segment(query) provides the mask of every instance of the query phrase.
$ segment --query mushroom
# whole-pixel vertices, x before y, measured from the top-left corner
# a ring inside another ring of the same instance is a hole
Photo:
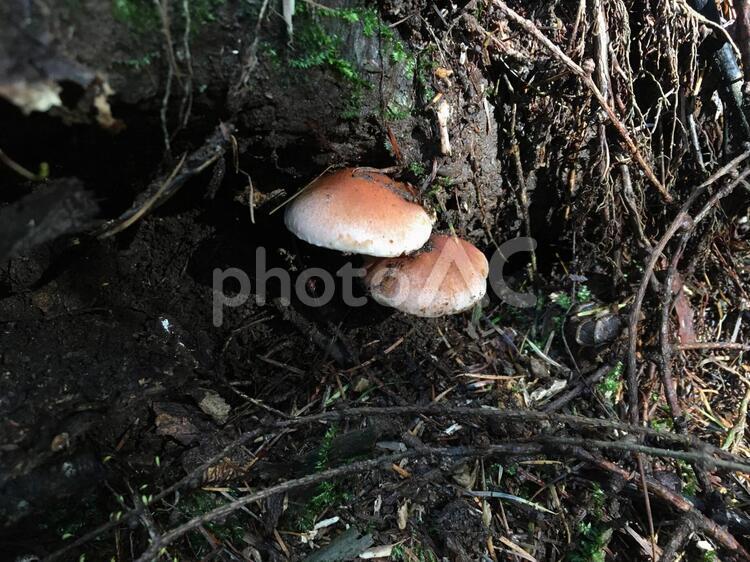
[[[415,195],[415,191],[407,184],[396,181],[383,174],[364,168],[345,168],[316,179],[287,207],[284,218],[287,228],[298,237],[311,244],[340,251],[378,257],[394,257],[412,252],[422,247],[430,236],[433,221],[423,207],[406,199]]]
[[[424,317],[435,317],[462,312],[470,308],[485,296],[489,269],[487,258],[469,242],[450,236],[436,234],[430,237],[430,250],[406,257],[377,260],[369,264],[365,282],[376,302],[413,315]]]

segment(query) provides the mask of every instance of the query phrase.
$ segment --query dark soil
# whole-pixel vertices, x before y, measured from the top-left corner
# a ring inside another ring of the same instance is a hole
[[[565,381],[569,390],[595,370],[624,359],[626,310],[650,248],[673,216],[634,170],[639,217],[597,175],[602,168],[596,112],[578,84],[546,56],[519,57],[529,46],[516,36],[498,53],[481,30],[496,21],[498,37],[507,25],[489,5],[389,1],[370,8],[347,2],[326,3],[335,13],[299,1],[292,45],[273,1],[257,29],[262,3],[218,0],[165,1],[167,19],[146,0],[11,1],[0,6],[0,84],[59,85],[62,105],[30,113],[0,95],[0,150],[27,173],[0,164],[0,554],[3,560],[42,558],[184,476],[242,433],[272,420],[344,407],[446,404],[529,408],[545,402],[533,394]],[[390,544],[406,560],[501,560],[519,543],[539,561],[606,552],[617,561],[639,558],[628,524],[649,537],[637,488],[602,472],[588,473],[580,459],[521,454],[488,458],[465,455],[404,460],[395,468],[279,494],[190,533],[167,550],[178,559],[271,560],[338,559],[336,539],[348,524],[363,535],[356,547]],[[437,231],[458,233],[490,255],[505,240],[530,234],[538,241],[536,273],[527,254],[513,258],[504,271],[510,285],[541,297],[535,309],[513,309],[494,295],[471,313],[434,320],[411,318],[370,302],[361,309],[347,308],[339,298],[321,308],[279,302],[279,286],[271,282],[266,299],[224,309],[222,326],[213,325],[214,270],[239,267],[256,287],[257,250],[264,249],[268,265],[297,274],[311,265],[333,271],[358,258],[310,247],[287,232],[277,207],[325,169],[344,165],[386,168],[419,188],[422,201],[437,213]],[[477,447],[532,438],[547,425],[413,415],[348,420],[272,432],[238,449],[187,487],[154,506],[151,523],[135,519],[62,556],[67,560],[134,560],[148,545],[148,528],[161,532],[249,491],[384,453],[429,445]],[[720,293],[730,300],[747,297],[746,195],[735,195],[720,218],[699,233],[688,275],[733,268],[732,282],[705,290],[704,302]],[[622,385],[615,379],[615,391],[587,386],[569,411],[602,418],[625,418]],[[549,33],[571,32],[577,8],[557,2],[546,8],[517,5]],[[451,156],[441,155],[433,103],[439,95],[451,105]],[[684,149],[685,164],[666,164],[673,185],[693,185],[700,175]],[[731,402],[714,404],[716,417],[729,421],[745,393],[735,380]],[[527,500],[526,504],[479,499],[464,492],[493,488]],[[666,535],[680,523],[673,508],[654,505],[654,516]],[[723,318],[702,314],[706,336],[717,323],[736,324],[745,310]],[[738,144],[736,138],[714,139],[706,133],[707,153]],[[745,539],[749,529],[737,510],[734,532]],[[659,388],[653,370],[642,375],[644,388]],[[336,516],[341,520],[310,535],[316,522]],[[656,460],[648,474],[678,470]],[[598,307],[597,324],[587,324],[586,308]],[[725,259],[700,260],[712,246]],[[644,340],[655,344],[656,314]],[[192,5],[189,32],[182,7]],[[705,387],[723,388],[715,373]],[[699,378],[697,360],[684,367]],[[612,460],[633,465],[628,454]],[[737,330],[742,342],[747,320]]]

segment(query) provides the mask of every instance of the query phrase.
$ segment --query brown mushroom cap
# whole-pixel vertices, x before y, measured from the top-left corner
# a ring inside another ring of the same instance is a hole
[[[436,317],[461,312],[470,308],[485,295],[489,268],[487,258],[469,242],[450,236],[435,234],[430,237],[430,250],[411,256],[378,260],[370,264],[365,281],[374,299],[382,305],[393,307],[410,314],[423,317]]]
[[[311,244],[341,251],[380,257],[393,257],[412,252],[423,246],[430,236],[433,221],[422,206],[408,201],[400,193],[413,195],[413,189],[406,184],[394,181],[386,175],[365,169],[345,168],[317,179],[286,207],[285,222],[288,229],[298,237]]]

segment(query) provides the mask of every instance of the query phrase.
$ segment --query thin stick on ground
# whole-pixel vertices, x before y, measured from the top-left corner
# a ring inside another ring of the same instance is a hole
[[[544,412],[551,413],[559,410],[567,404],[581,395],[587,390],[591,389],[594,385],[601,381],[604,377],[616,367],[616,364],[607,364],[600,367],[590,374],[574,388],[548,404],[544,408]]]
[[[651,505],[649,497],[648,484],[642,455],[639,452],[636,456],[640,479],[641,486],[643,493],[647,517],[652,555],[652,559],[655,559],[657,555],[657,550],[654,525]]]
[[[33,181],[39,181],[43,179],[43,178],[31,172],[24,167],[19,164],[8,156],[1,148],[0,150],[0,161],[10,168],[15,172],[28,180]]]
[[[744,352],[750,352],[750,345],[741,343],[731,342],[689,342],[691,343],[678,344],[674,347],[680,351],[697,350],[730,350]]]

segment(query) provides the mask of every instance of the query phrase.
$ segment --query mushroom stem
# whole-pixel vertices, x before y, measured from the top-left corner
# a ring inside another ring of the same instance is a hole
[[[441,99],[439,103],[436,111],[438,122],[440,137],[440,141],[441,153],[444,155],[452,155],[452,150],[450,142],[448,127],[448,121],[450,117],[451,111],[450,107],[445,99]]]

